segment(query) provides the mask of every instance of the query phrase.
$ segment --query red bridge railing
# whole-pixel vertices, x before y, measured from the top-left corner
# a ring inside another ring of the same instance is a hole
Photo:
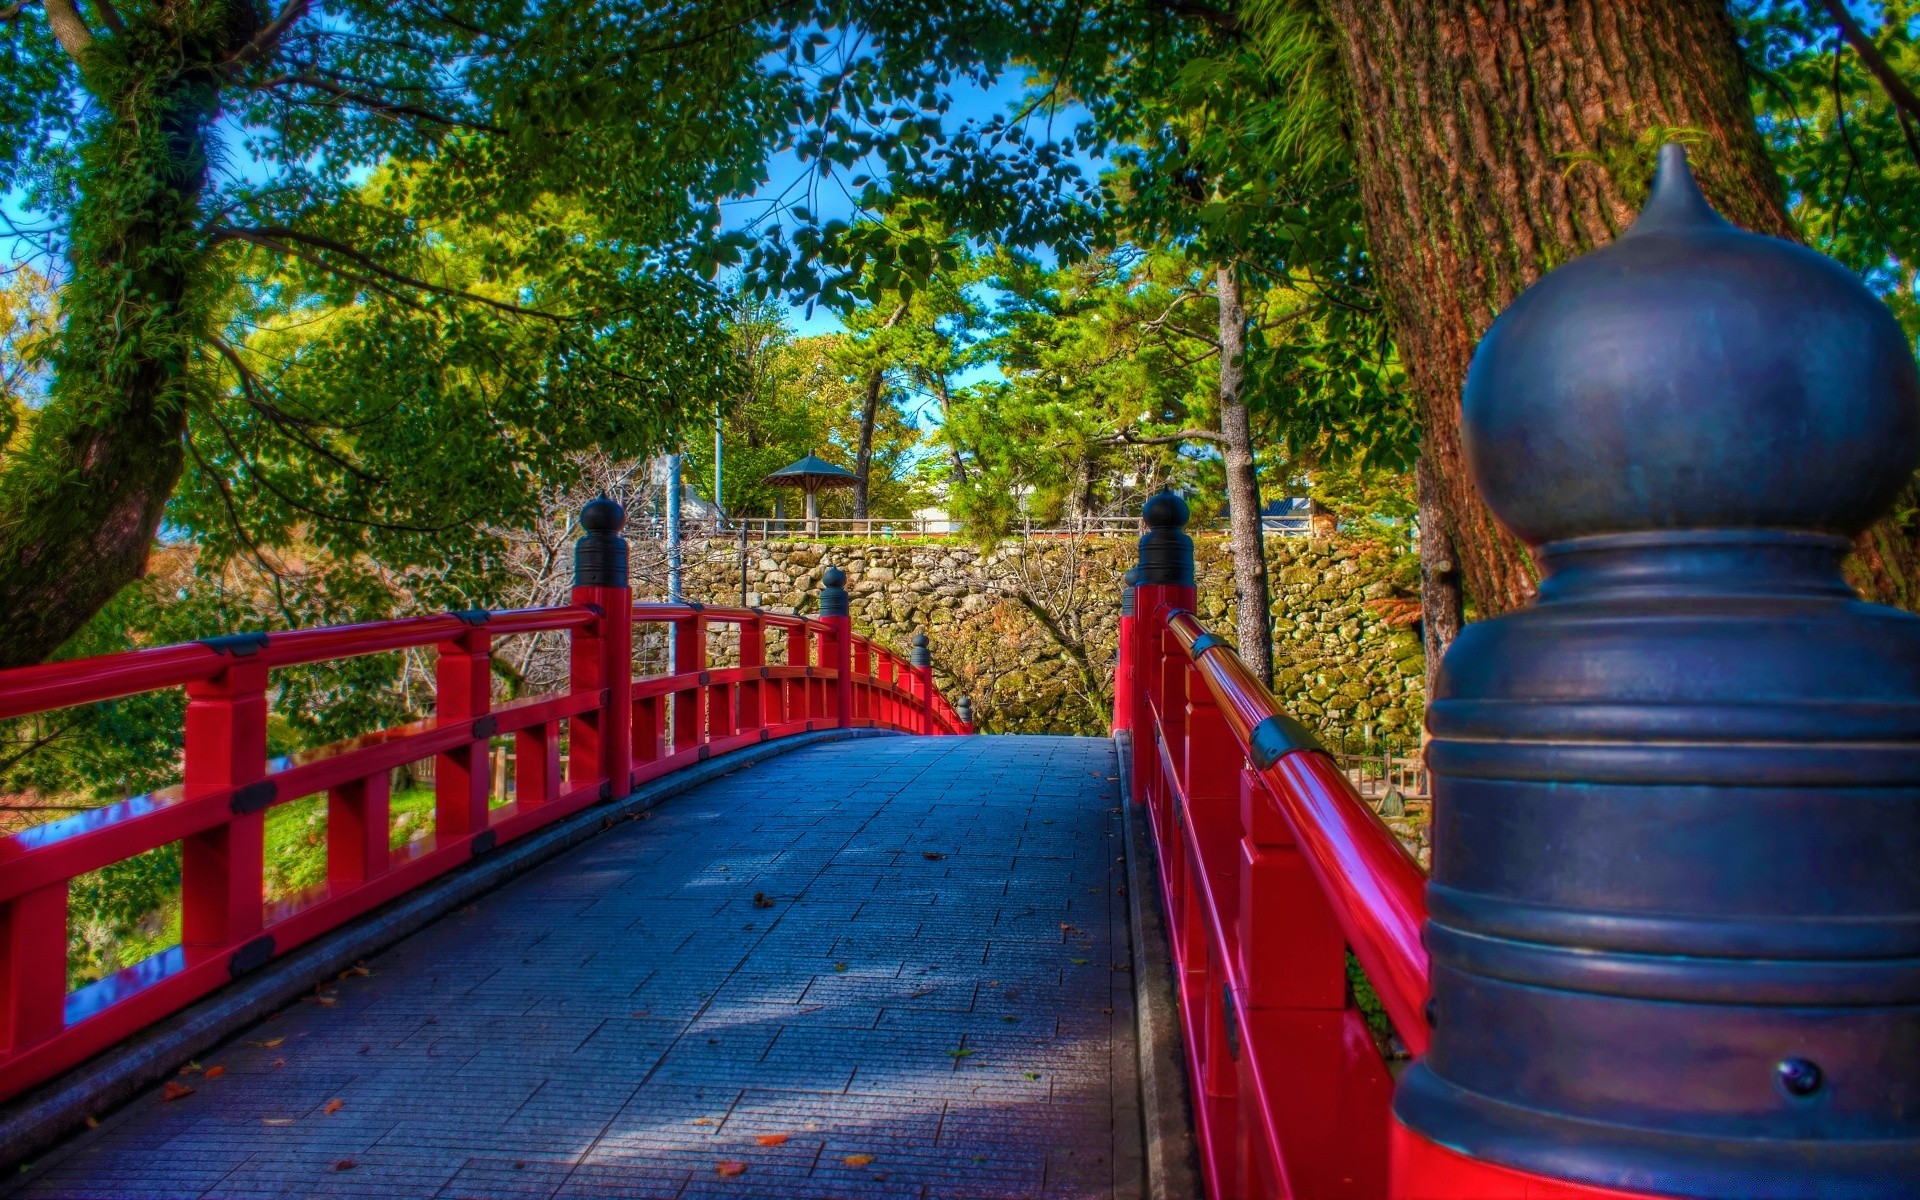
[[[1538,280],[1484,332],[1465,380],[1457,447],[1490,514],[1536,555],[1540,582],[1532,603],[1467,624],[1439,663],[1425,713],[1433,822],[1431,878],[1423,877],[1325,754],[1195,617],[1186,505],[1170,492],[1148,501],[1117,693],[1159,856],[1204,1170],[1211,1198],[1388,1196],[1398,1200],[1560,1200],[1654,1194],[1702,1200],[1920,1196],[1920,617],[1863,600],[1842,575],[1849,554],[1890,595],[1880,558],[1920,457],[1920,375],[1910,335],[1852,272],[1798,245],[1739,230],[1712,210],[1673,143],[1666,146],[1643,213],[1623,236]],[[1354,1003],[1371,990],[1408,1054],[1383,1061]]]
[[[0,719],[173,688],[187,691],[182,784],[0,838],[0,1100],[53,1076],[283,953],[511,840],[689,765],[767,741],[832,728],[875,728],[919,734],[971,733],[934,686],[922,634],[911,662],[851,631],[840,571],[829,569],[817,619],[748,609],[631,603],[617,506],[588,507],[572,604],[548,608],[451,614],[333,628],[250,634],[0,672]],[[435,715],[287,759],[269,761],[266,732],[276,669],[419,647],[437,650]],[[181,943],[89,986],[68,991],[69,885],[78,876],[177,842],[182,845]],[[264,829],[268,809],[323,793],[326,797],[326,881],[302,895],[268,904],[265,897]],[[566,690],[493,705],[490,651],[503,636],[549,632],[570,638],[570,679]],[[433,758],[433,832],[398,850],[389,850],[389,788],[396,767]],[[672,673],[633,677],[634,627],[665,625],[674,655]],[[512,802],[490,808],[489,744],[513,737],[516,783]],[[737,627],[738,665],[708,666],[708,630]],[[769,638],[784,639],[784,662],[769,662]]]
[[[1192,1100],[1196,1149],[1209,1196],[1225,1200],[1627,1200],[1632,1194],[1542,1178],[1459,1155],[1411,1133],[1392,1118],[1393,1073],[1357,1003],[1347,964],[1351,953],[1408,1056],[1422,1056],[1429,1044],[1426,874],[1308,731],[1286,715],[1228,645],[1198,621],[1184,505],[1169,492],[1148,504],[1142,561],[1122,608],[1114,727],[1129,734],[1134,801],[1143,805],[1156,851]],[[1161,543],[1175,559],[1152,570],[1153,543],[1169,533],[1185,544]]]

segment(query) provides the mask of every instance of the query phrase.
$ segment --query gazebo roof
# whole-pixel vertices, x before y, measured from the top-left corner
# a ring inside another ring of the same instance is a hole
[[[859,478],[852,472],[810,454],[795,462],[764,477],[762,483],[775,486],[796,486],[810,491],[821,487],[852,486]]]

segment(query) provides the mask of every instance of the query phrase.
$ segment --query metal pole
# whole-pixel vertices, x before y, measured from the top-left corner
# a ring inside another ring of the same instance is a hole
[[[683,590],[681,538],[682,534],[682,455],[674,453],[668,456],[668,492],[666,500],[666,513],[668,560],[668,602],[679,603],[684,600]]]
[[[739,528],[739,557],[741,605],[744,609],[748,603],[747,544],[748,537],[746,523],[742,521]]]
[[[718,520],[724,518],[723,489],[723,425],[720,404],[715,402],[714,441],[715,456],[714,465],[714,483],[713,500]]]

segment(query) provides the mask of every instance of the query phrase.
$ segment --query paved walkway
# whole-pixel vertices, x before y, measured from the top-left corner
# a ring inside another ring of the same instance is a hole
[[[1107,740],[1028,737],[894,738],[856,740],[794,752],[681,796],[464,908],[208,1057],[185,1098],[141,1097],[0,1190],[24,1197],[447,1197],[1026,1198],[1139,1197],[1140,1151],[1123,865],[1113,747]]]

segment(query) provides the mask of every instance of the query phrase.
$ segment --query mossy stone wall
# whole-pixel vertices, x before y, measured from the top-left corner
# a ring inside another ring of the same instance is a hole
[[[1104,733],[1109,719],[1121,574],[1137,557],[1132,539],[1009,542],[992,550],[942,540],[798,541],[748,544],[745,589],[764,607],[813,612],[824,568],[835,564],[847,572],[851,614],[858,630],[904,651],[916,630],[930,633],[937,682],[949,697],[971,696],[978,725],[992,732]],[[1415,742],[1423,708],[1423,660],[1416,632],[1406,624],[1414,588],[1411,563],[1373,544],[1336,538],[1322,540],[1270,539],[1268,549],[1274,599],[1277,694],[1292,713],[1339,744],[1360,742],[1363,726],[1372,725],[1375,737],[1402,745]],[[717,604],[740,603],[739,544],[717,540],[687,544],[687,591],[691,599]],[[1234,639],[1232,574],[1224,538],[1201,537],[1196,548],[1200,616],[1221,636]]]

